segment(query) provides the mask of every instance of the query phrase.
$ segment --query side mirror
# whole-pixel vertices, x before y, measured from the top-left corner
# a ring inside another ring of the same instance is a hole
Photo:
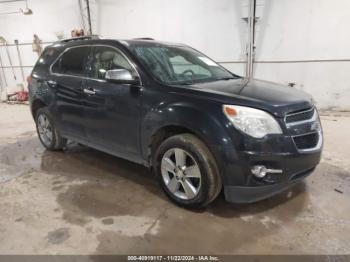
[[[139,81],[138,77],[132,75],[131,72],[125,69],[115,69],[111,70],[108,70],[105,75],[105,79],[108,81],[118,83],[131,84],[135,84],[139,83]]]

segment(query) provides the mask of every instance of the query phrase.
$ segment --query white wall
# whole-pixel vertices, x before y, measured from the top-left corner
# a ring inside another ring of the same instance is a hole
[[[20,43],[28,42],[32,42],[33,38],[33,34],[38,34],[43,41],[53,41],[57,40],[56,33],[62,33],[69,37],[72,28],[81,28],[81,18],[77,1],[71,0],[28,0],[29,7],[34,11],[32,15],[13,14],[11,15],[0,15],[0,36],[4,36],[9,44],[14,44],[14,40],[18,39]],[[37,54],[32,51],[31,45],[27,46],[20,46],[21,57],[23,61],[23,65],[33,65],[37,58]],[[18,80],[14,80],[11,68],[5,68],[6,79],[9,87],[8,92],[10,93],[16,89],[16,83],[23,83],[19,67],[15,71]],[[12,3],[0,4],[0,13],[7,12],[16,11],[20,8],[25,8],[24,2],[14,2]],[[12,46],[9,49],[12,62],[15,65],[19,65],[16,47]],[[5,66],[9,66],[9,62],[4,48],[0,47],[0,55]],[[31,68],[25,68],[25,76],[30,74]]]
[[[125,38],[150,37],[161,41],[178,42],[185,43],[195,48],[204,52],[217,61],[231,61],[244,60],[246,24],[242,19],[244,8],[246,1],[219,0],[179,0],[175,1],[167,0],[135,0],[131,1],[125,0],[99,0],[99,19],[98,32],[104,36],[115,38]],[[244,74],[244,65],[225,63],[226,67],[234,69],[239,74]]]
[[[350,1],[345,0],[265,0],[259,8],[261,18],[257,25],[257,39],[256,61],[275,61],[335,59],[350,59],[350,34],[348,29],[350,22]],[[293,63],[255,63],[255,77],[282,83],[296,83],[296,88],[302,89],[312,94],[321,108],[338,108],[350,110],[350,61],[345,62],[315,62]]]
[[[188,44],[204,52],[218,61],[231,61],[244,60],[245,30],[245,23],[241,18],[245,0],[234,1],[228,0],[180,0],[176,1],[164,0],[135,0],[131,1],[111,0],[92,0],[93,26],[94,32],[109,38],[121,38],[152,37],[158,40],[180,42]],[[63,31],[68,38],[72,28],[82,27],[81,19],[77,1],[69,0],[52,0],[48,1],[28,0],[29,6],[33,11],[33,15],[29,16],[18,15],[0,15],[0,35],[5,37],[12,44],[14,39],[18,39],[22,42],[31,42],[34,33],[38,34],[44,41],[56,40],[56,32]],[[21,47],[23,65],[33,65],[37,57],[31,50],[31,46]],[[244,74],[244,64],[225,63],[226,67],[239,74]],[[20,7],[23,7],[23,3],[0,4],[0,10],[16,10]],[[6,79],[10,82],[9,93],[17,85],[12,76],[11,69],[6,68]],[[0,53],[5,65],[9,65],[4,48],[0,48]],[[15,64],[18,65],[15,47],[9,47]],[[17,68],[16,74],[20,79],[20,72]],[[29,67],[26,71],[27,76],[30,72]]]
[[[257,24],[256,61],[271,61],[275,63],[255,63],[255,77],[283,83],[296,83],[296,88],[302,89],[312,94],[321,108],[337,107],[350,110],[350,89],[348,85],[350,81],[350,62],[278,63],[282,61],[332,59],[350,59],[350,34],[347,29],[350,19],[350,1],[346,0],[258,0],[257,14],[260,18]],[[246,23],[240,18],[247,16],[247,0],[93,0],[93,27],[95,32],[109,38],[153,37],[157,40],[186,43],[202,51],[218,62],[235,62],[245,60]],[[38,34],[43,40],[56,40],[55,32],[63,31],[68,37],[71,29],[82,27],[77,1],[73,0],[27,0],[34,14],[30,16],[16,15],[0,16],[0,35],[4,36],[12,43],[16,38],[23,42],[30,42],[34,33]],[[21,49],[26,65],[32,65],[36,58],[30,46]],[[224,66],[238,74],[244,74],[244,63],[223,63]],[[0,11],[10,9],[9,4],[0,4]],[[5,54],[1,47],[1,55],[6,62]],[[6,74],[10,79],[9,69]],[[14,52],[13,57],[18,58]]]

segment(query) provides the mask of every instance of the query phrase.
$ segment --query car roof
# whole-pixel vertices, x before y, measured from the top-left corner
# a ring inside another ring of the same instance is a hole
[[[183,44],[167,42],[153,40],[152,38],[146,38],[124,39],[109,39],[101,38],[97,36],[85,36],[83,37],[79,37],[60,40],[52,44],[51,47],[58,47],[65,48],[82,45],[107,44],[118,43],[126,47],[127,48],[135,46],[187,46]]]
[[[124,45],[131,46],[136,46],[140,45],[145,46],[185,46],[184,44],[178,43],[166,42],[153,40],[143,39],[132,39],[128,40],[115,40],[117,41]]]

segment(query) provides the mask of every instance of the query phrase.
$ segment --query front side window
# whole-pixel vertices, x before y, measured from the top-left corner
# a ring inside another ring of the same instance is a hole
[[[229,72],[207,57],[191,48],[183,46],[165,46],[161,45],[157,46],[149,45],[141,46],[138,45],[131,47],[131,50],[139,59],[142,64],[146,67],[155,78],[164,83],[169,84],[187,84],[214,81],[224,79],[228,79],[237,77]]]
[[[89,55],[90,48],[88,47],[75,47],[70,49],[63,53],[63,54],[53,66],[52,69],[53,72],[56,73],[79,76],[84,75],[85,67],[85,62],[86,62]]]
[[[90,77],[98,79],[105,79],[105,75],[108,70],[119,69],[125,69],[131,72],[133,71],[131,64],[127,60],[123,54],[116,49],[111,47],[102,46],[98,46],[94,48],[93,56],[91,63]]]

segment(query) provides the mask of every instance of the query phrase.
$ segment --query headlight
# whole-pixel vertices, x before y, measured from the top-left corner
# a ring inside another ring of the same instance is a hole
[[[264,111],[248,107],[241,106],[227,105],[223,105],[223,111],[227,117],[233,124],[236,128],[249,135],[256,138],[261,138],[268,134],[283,134],[280,126],[273,116],[268,113]]]

